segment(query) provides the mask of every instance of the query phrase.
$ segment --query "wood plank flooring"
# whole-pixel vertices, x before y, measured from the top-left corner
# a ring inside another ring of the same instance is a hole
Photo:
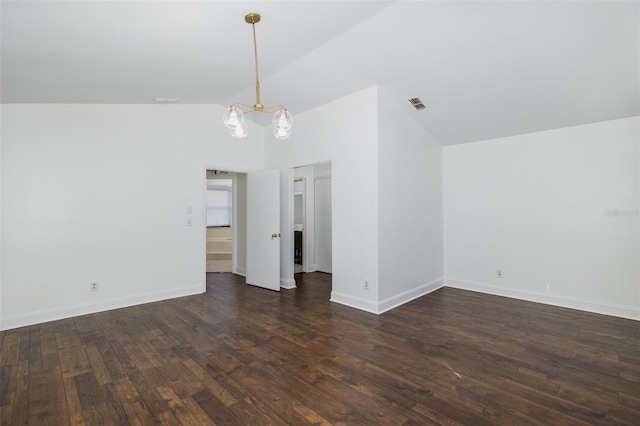
[[[298,288],[277,293],[245,285],[242,277],[226,274],[208,274],[208,293],[0,332],[0,419],[2,425],[214,425],[318,424],[367,425],[493,424],[598,425],[640,424],[640,322],[445,288],[378,316],[329,302],[331,275],[317,273],[297,275]]]

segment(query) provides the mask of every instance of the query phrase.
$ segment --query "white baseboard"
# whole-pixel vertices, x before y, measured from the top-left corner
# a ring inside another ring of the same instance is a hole
[[[374,301],[360,298],[353,296],[345,294],[332,291],[330,301],[375,314],[378,314],[378,303]]]
[[[402,293],[391,297],[379,302],[374,301],[336,292],[331,292],[331,301],[375,314],[380,314],[420,297],[439,289],[444,286],[444,279],[441,278]]]
[[[392,297],[386,299],[378,303],[378,313],[382,313],[420,297],[430,293],[443,287],[445,279],[441,278],[425,284]]]
[[[305,272],[307,273],[316,272],[316,265],[314,264],[312,265],[307,265],[307,270]]]
[[[244,268],[240,268],[238,267],[234,273],[241,276],[246,277],[246,270]]]
[[[42,323],[83,315],[148,303],[169,299],[203,293],[203,287],[201,283],[197,285],[153,292],[95,302],[83,303],[66,307],[49,309],[6,317],[0,319],[0,330],[5,330]]]
[[[513,298],[528,301],[563,307],[607,315],[636,320],[640,320],[640,309],[630,306],[612,304],[586,300],[559,295],[535,293],[516,289],[509,289],[498,287],[485,283],[451,279],[445,279],[445,286],[460,289]]]
[[[292,289],[296,288],[296,284],[294,279],[287,279],[281,278],[280,281],[280,287],[284,289]]]

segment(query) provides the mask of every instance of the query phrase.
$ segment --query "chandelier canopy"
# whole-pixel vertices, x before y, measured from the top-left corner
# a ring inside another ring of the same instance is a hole
[[[261,104],[260,91],[260,85],[258,71],[258,60],[255,24],[259,22],[261,18],[259,14],[255,13],[250,13],[245,16],[245,21],[252,25],[253,35],[254,53],[256,77],[256,103],[252,105],[236,102],[226,109],[223,114],[223,122],[229,129],[230,134],[235,138],[245,138],[248,134],[248,127],[244,115],[252,112],[265,113],[272,113],[273,135],[279,139],[286,139],[290,136],[293,122],[293,117],[289,111],[282,105],[265,106]],[[245,112],[240,108],[246,108]]]

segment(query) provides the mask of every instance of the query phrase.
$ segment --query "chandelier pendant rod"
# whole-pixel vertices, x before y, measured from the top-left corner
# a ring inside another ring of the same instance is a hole
[[[259,73],[258,58],[257,43],[255,25],[255,18],[252,18],[251,20],[253,36],[254,50],[255,69],[256,79],[256,103],[254,107],[257,111],[261,111],[263,109],[263,105],[261,104],[260,91]]]

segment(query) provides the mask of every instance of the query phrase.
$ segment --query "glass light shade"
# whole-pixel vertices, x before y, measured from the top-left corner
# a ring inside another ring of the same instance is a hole
[[[279,129],[284,129],[286,130],[291,129],[293,122],[293,117],[291,113],[285,109],[281,108],[275,113],[274,113],[272,121],[274,128]]]
[[[228,128],[232,130],[236,128],[236,126],[243,124],[245,120],[243,112],[238,108],[234,106],[230,106],[230,107],[224,110],[223,117],[223,122]]]
[[[274,136],[279,139],[286,139],[290,137],[291,133],[291,128],[287,129],[283,128],[274,128],[273,131]]]
[[[241,124],[239,124],[233,128],[230,128],[229,131],[233,138],[240,139],[247,137],[248,133],[248,128],[247,124],[244,120]]]

